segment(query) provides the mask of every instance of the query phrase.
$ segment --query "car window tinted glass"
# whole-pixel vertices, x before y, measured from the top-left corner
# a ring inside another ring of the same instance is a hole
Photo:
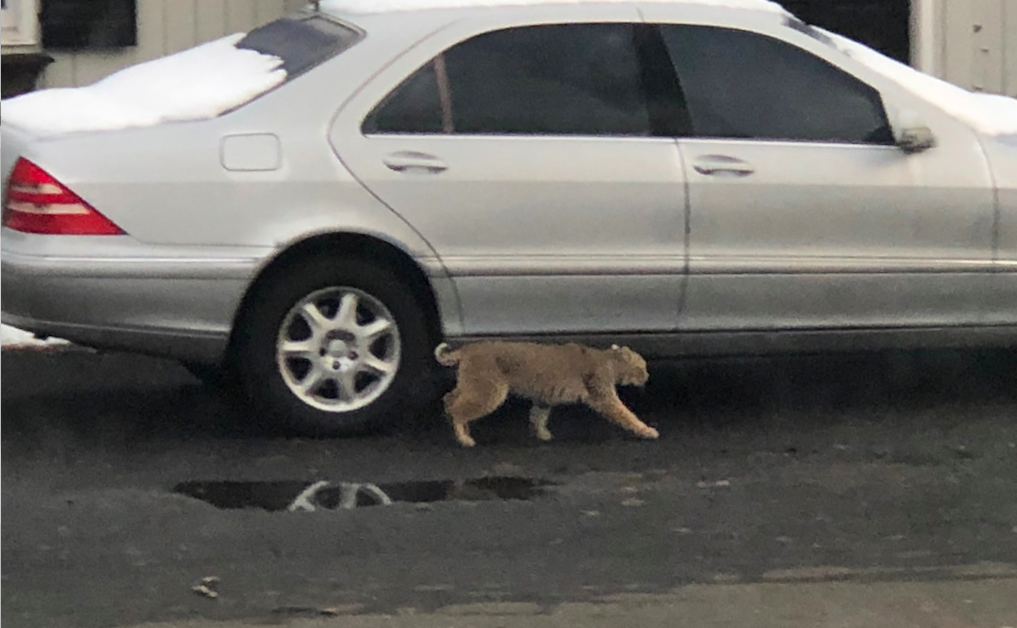
[[[283,62],[282,68],[287,71],[287,81],[295,77],[347,49],[359,40],[360,34],[351,28],[321,16],[291,17],[279,19],[252,30],[237,43],[237,48],[254,50],[266,54],[278,56]]]
[[[443,125],[441,103],[434,64],[430,62],[415,73],[387,96],[365,121],[363,127],[363,133],[443,133]]]
[[[467,134],[571,134],[594,135],[650,135],[650,125],[633,34],[633,26],[628,24],[582,24],[525,27],[492,32],[475,37],[452,48],[445,55],[455,133]]]
[[[892,135],[877,91],[807,51],[769,37],[738,30],[702,26],[664,25],[661,30],[676,69],[691,117],[694,135],[700,137],[762,139],[848,143],[892,143]]]

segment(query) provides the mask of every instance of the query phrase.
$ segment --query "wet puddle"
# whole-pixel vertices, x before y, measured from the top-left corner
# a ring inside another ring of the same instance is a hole
[[[180,483],[173,488],[172,492],[201,500],[223,509],[257,508],[273,512],[349,509],[398,503],[428,503],[454,501],[530,500],[542,496],[553,483],[543,480],[520,477],[487,477],[466,480],[442,480],[379,484],[319,481],[315,482],[286,481],[264,482],[218,481],[192,481]]]

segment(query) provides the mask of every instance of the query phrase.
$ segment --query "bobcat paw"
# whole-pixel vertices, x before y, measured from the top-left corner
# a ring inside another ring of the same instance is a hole
[[[476,444],[475,440],[471,437],[462,437],[457,439],[460,444],[464,447],[474,447]]]
[[[640,437],[648,439],[659,439],[659,432],[655,429],[648,426],[645,430],[641,430],[638,434]]]
[[[537,430],[536,435],[539,440],[546,442],[553,440],[553,435],[547,428],[542,430]]]

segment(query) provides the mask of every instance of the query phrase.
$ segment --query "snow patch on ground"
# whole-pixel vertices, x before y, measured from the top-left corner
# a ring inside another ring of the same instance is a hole
[[[6,325],[0,325],[0,346],[4,349],[29,348],[41,348],[70,345],[66,340],[50,338],[45,340],[41,340],[34,337],[31,333]]]
[[[831,38],[841,51],[873,70],[883,75],[969,125],[976,130],[987,135],[1004,135],[1017,134],[1017,99],[1001,95],[971,92],[958,86],[924,73],[888,57],[867,46],[832,32],[816,28]]]
[[[367,14],[435,9],[507,6],[529,6],[551,4],[563,4],[588,1],[586,0],[322,0],[321,7],[327,11],[338,13]],[[642,3],[658,1],[671,3],[682,2],[693,4],[766,11],[783,14],[788,13],[780,4],[766,0],[614,0],[622,2],[628,1]]]
[[[86,131],[102,131],[155,125],[163,122],[208,119],[241,105],[284,82],[286,74],[278,57],[235,47],[245,34],[238,33],[168,56],[125,68],[87,87],[42,90],[3,101],[2,121],[41,135]]]

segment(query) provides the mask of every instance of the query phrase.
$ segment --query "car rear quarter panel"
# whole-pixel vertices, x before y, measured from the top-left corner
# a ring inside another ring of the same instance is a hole
[[[315,141],[290,133],[283,142],[283,164],[279,170],[268,172],[227,172],[219,162],[219,139],[229,131],[216,124],[187,124],[71,139],[31,147],[28,153],[41,166],[138,241],[157,247],[254,247],[273,250],[315,233],[334,231],[353,231],[376,235],[404,247],[413,256],[429,256],[428,246],[401,220],[367,193],[336,160],[322,137]],[[266,126],[251,127],[258,132],[265,132]]]

